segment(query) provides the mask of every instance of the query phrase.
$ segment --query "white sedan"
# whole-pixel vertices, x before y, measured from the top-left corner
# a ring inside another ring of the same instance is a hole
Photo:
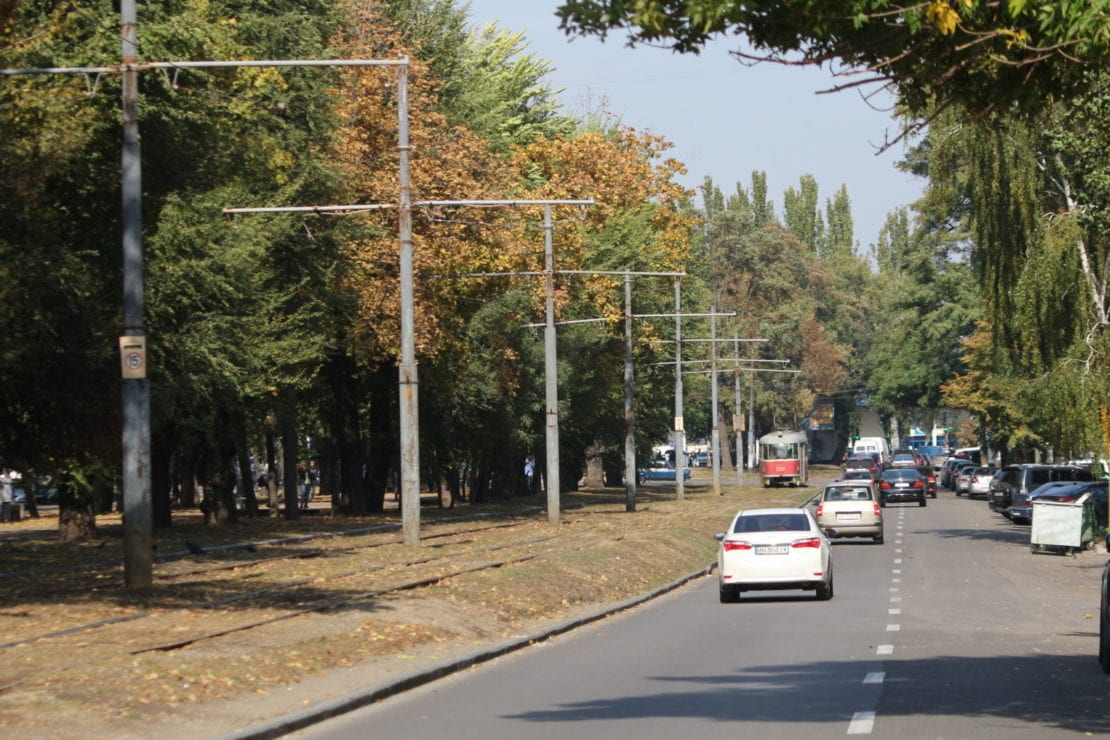
[[[819,601],[833,598],[833,575],[829,542],[810,512],[801,508],[777,508],[740,511],[733,520],[728,531],[715,535],[720,544],[718,559],[720,599],[723,604],[738,601],[742,591],[796,589],[815,591]]]

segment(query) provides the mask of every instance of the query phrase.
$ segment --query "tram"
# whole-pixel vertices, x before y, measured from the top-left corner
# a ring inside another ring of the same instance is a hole
[[[808,475],[808,459],[809,449],[807,435],[802,431],[777,430],[759,438],[760,470],[763,487],[786,484],[794,486],[807,484]]]

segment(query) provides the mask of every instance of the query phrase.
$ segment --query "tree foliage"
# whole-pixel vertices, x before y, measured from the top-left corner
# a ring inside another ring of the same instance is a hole
[[[698,52],[713,36],[744,36],[755,52],[733,52],[742,59],[767,59],[793,64],[821,65],[838,61],[843,65],[844,88],[872,83],[893,84],[903,104],[915,115],[954,104],[974,111],[1007,110],[1013,105],[1027,111],[1039,110],[1047,101],[1068,97],[1083,88],[1083,72],[1101,68],[1110,57],[1110,16],[1106,0],[1066,3],[1049,0],[928,0],[924,2],[891,2],[887,0],[809,0],[795,4],[770,0],[564,0],[557,13],[567,33],[602,36],[619,29],[628,33],[628,43],[663,43],[680,52]]]

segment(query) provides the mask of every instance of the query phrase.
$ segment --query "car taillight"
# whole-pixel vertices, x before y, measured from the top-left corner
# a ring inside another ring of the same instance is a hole
[[[874,512],[876,516],[881,518],[882,514],[882,512],[880,507],[876,502],[874,505],[873,503]]]
[[[743,550],[751,550],[753,546],[749,542],[728,541],[724,541],[722,544],[724,551]]]
[[[819,548],[821,545],[821,540],[818,538],[808,538],[792,542],[792,548]]]
[[[880,488],[883,489],[888,489],[892,488],[892,485],[887,481],[882,481],[880,484]]]
[[[819,504],[816,510],[816,515],[817,517],[821,517],[823,512],[823,504]]]
[[[922,488],[923,486],[923,481],[919,480],[915,481],[914,481],[912,488]]]

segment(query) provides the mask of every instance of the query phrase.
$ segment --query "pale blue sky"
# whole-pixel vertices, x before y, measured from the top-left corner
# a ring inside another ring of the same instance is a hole
[[[821,206],[844,183],[851,197],[857,243],[865,256],[891,210],[920,198],[924,182],[894,168],[904,151],[900,144],[877,156],[877,146],[899,130],[887,111],[877,111],[853,91],[822,95],[816,93],[835,84],[829,71],[764,64],[754,68],[744,67],[727,53],[740,45],[736,39],[720,41],[699,56],[674,54],[667,50],[644,47],[629,49],[614,36],[603,43],[594,38],[567,39],[554,16],[559,0],[470,0],[471,22],[476,25],[495,20],[505,29],[526,32],[530,52],[551,62],[554,70],[549,79],[553,87],[566,89],[561,99],[572,113],[581,113],[585,100],[607,99],[607,108],[629,126],[662,135],[675,145],[670,154],[686,164],[689,173],[680,181],[689,188],[697,187],[707,174],[728,195],[740,181],[747,189],[753,169],[767,172],[769,192],[781,216],[782,192],[805,173],[813,174],[819,185]]]

